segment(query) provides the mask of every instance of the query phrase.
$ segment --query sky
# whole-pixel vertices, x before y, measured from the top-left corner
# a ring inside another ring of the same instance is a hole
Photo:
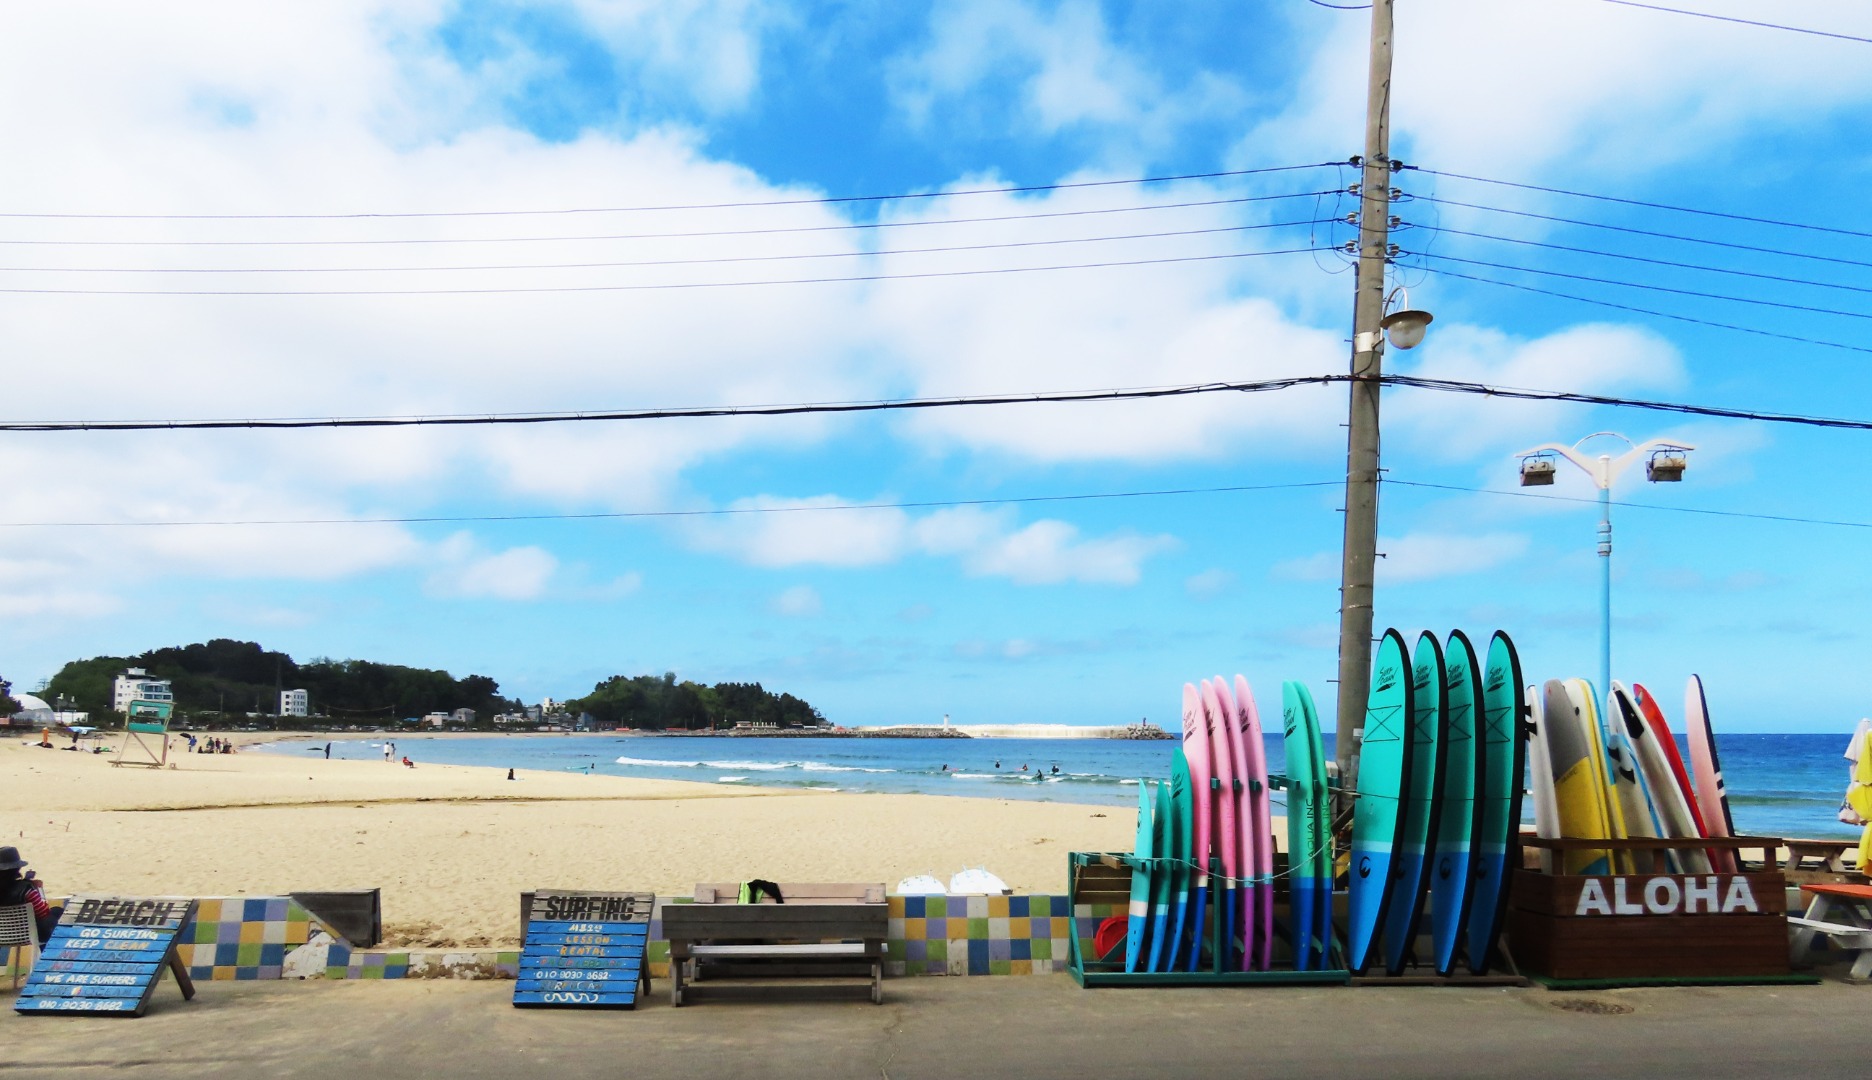
[[[74,1],[11,8],[0,44],[0,421],[477,415],[1038,393],[1344,373],[1352,312],[1346,159],[1362,150],[1368,14],[1307,3],[949,0],[912,4],[754,0],[340,0],[152,5]],[[0,433],[0,673],[27,692],[69,660],[229,636],[309,658],[358,658],[490,675],[522,700],[574,697],[613,673],[754,682],[804,697],[837,723],[1177,721],[1182,683],[1241,671],[1272,709],[1282,679],[1306,680],[1331,719],[1347,404],[1337,386],[1160,400],[791,416],[399,429]],[[1386,356],[1396,373],[1746,409],[1865,418],[1871,381],[1871,44],[1589,1],[1399,0],[1393,112],[1399,285],[1436,318],[1422,347]],[[1514,636],[1529,679],[1597,675],[1599,595],[1592,488],[1568,466],[1545,500],[1516,495],[1517,451],[1609,431],[1694,445],[1684,484],[1620,480],[1614,517],[1614,676],[1674,700],[1689,673],[1702,673],[1720,730],[1845,731],[1872,708],[1864,670],[1872,527],[1865,433],[1387,389],[1376,626]],[[1872,38],[1872,10],[1850,0],[1812,0],[1774,12],[1798,26]],[[1672,7],[1759,18],[1742,0],[1683,0]]]

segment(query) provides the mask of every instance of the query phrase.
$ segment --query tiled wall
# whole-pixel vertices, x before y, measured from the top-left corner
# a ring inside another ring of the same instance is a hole
[[[199,899],[195,920],[180,934],[179,954],[194,978],[205,980],[263,980],[284,978],[286,968],[331,979],[474,978],[516,978],[520,950],[368,949],[352,947],[295,900],[287,897],[226,897]],[[888,975],[1028,975],[1064,971],[1069,963],[1071,937],[1076,934],[1087,954],[1099,922],[1118,911],[1115,905],[1073,905],[1065,895],[1038,894],[1015,896],[890,896],[886,965]],[[661,939],[661,919],[652,920],[647,958],[653,977],[668,978],[668,941]]]

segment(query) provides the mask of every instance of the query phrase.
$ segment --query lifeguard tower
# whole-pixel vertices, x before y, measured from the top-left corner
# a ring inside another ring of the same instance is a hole
[[[112,762],[113,766],[131,765],[161,768],[167,766],[168,739],[167,734],[173,711],[173,703],[137,699],[128,702],[125,735]]]

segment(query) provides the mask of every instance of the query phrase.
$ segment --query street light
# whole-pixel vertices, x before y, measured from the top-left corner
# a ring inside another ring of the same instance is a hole
[[[1611,578],[1612,528],[1610,520],[1610,490],[1620,475],[1641,457],[1646,458],[1646,479],[1651,482],[1681,482],[1687,467],[1687,453],[1695,447],[1655,439],[1636,445],[1620,433],[1597,432],[1582,439],[1571,447],[1548,443],[1520,453],[1521,487],[1553,485],[1557,459],[1564,458],[1588,474],[1599,490],[1601,511],[1598,552],[1602,559],[1601,606],[1600,693],[1610,693],[1611,621]],[[1617,438],[1632,449],[1617,457],[1605,453],[1592,458],[1578,451],[1586,442],[1603,437]]]

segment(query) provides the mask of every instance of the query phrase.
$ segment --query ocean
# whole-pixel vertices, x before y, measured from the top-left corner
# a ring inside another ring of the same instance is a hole
[[[434,739],[412,736],[399,740],[398,753],[425,762],[855,792],[908,793],[1135,806],[1139,778],[1167,778],[1176,741],[972,739],[676,737],[528,734]],[[1843,752],[1851,732],[1828,734],[1722,734],[1718,743],[1736,829],[1748,835],[1856,838],[1859,830],[1839,823],[1835,814],[1849,777]],[[334,741],[334,758],[380,759],[382,742]],[[292,741],[266,745],[268,751],[298,755],[323,750],[323,744]],[[1266,739],[1270,771],[1284,771],[1283,741],[1277,736]]]

